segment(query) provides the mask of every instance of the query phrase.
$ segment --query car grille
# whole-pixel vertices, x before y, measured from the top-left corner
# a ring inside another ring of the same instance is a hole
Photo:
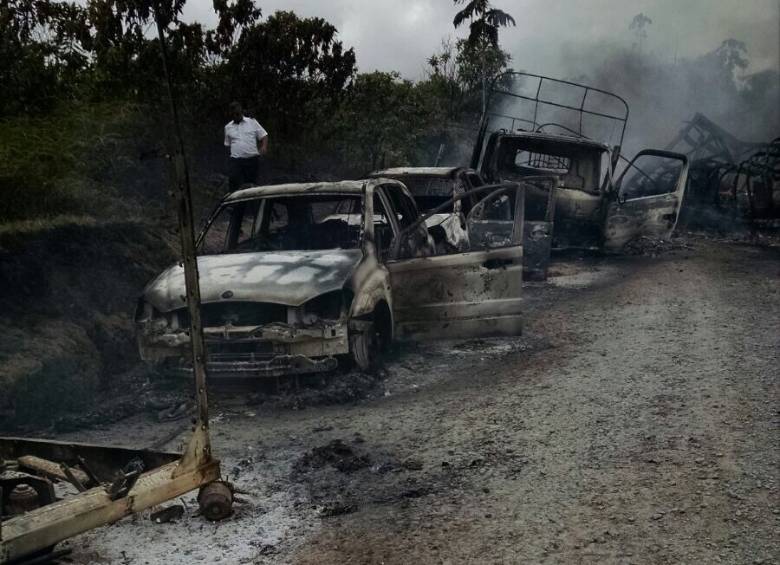
[[[228,359],[250,358],[254,356],[270,356],[274,354],[274,348],[273,343],[265,341],[237,341],[233,342],[229,341],[215,340],[207,340],[206,345],[210,360],[224,359]]]
[[[287,323],[287,306],[270,303],[244,302],[222,302],[220,303],[202,304],[201,309],[202,323],[203,327],[217,327],[229,324],[233,326],[249,326],[262,325],[275,322]],[[180,327],[188,327],[190,322],[188,309],[184,308],[177,311]]]

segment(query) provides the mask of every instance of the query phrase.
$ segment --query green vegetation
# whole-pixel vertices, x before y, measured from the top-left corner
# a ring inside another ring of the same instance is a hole
[[[214,29],[180,20],[185,0],[164,0],[158,11],[168,37],[174,84],[180,101],[191,158],[196,195],[218,195],[220,188],[214,173],[223,169],[221,134],[227,103],[236,98],[272,132],[271,161],[282,176],[357,176],[376,166],[406,163],[428,164],[436,157],[439,146],[458,127],[472,127],[478,116],[483,82],[507,67],[510,58],[497,45],[497,28],[512,18],[482,2],[465,8],[459,19],[472,21],[472,37],[431,58],[427,78],[413,83],[391,73],[357,74],[354,50],[340,42],[336,28],[321,18],[303,18],[283,10],[265,17],[252,0],[215,0],[218,23]],[[85,4],[46,0],[9,0],[0,6],[0,127],[0,223],[41,220],[65,214],[106,217],[107,213],[144,215],[150,206],[160,209],[165,202],[165,184],[160,175],[169,140],[166,90],[158,41],[154,33],[154,3],[150,0],[90,0]],[[449,70],[443,72],[442,59],[448,57]],[[131,180],[139,176],[147,180],[143,186]]]

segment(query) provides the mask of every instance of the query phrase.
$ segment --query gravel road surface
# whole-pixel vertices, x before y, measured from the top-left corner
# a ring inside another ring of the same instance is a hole
[[[215,392],[212,411],[215,452],[223,459],[225,473],[244,493],[231,519],[214,525],[195,515],[194,496],[187,496],[185,517],[177,523],[152,524],[147,513],[69,541],[75,563],[181,564],[198,562],[251,563],[780,563],[779,447],[780,255],[779,250],[691,238],[655,256],[560,258],[547,283],[528,283],[528,328],[523,338],[435,343],[407,348],[388,366],[387,373],[358,401],[294,408],[274,402],[247,402],[247,393]],[[182,423],[159,424],[140,414],[106,428],[81,431],[64,438],[147,446]]]

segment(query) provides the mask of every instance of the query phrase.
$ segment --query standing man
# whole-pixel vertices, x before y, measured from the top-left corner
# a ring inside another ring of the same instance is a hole
[[[229,148],[229,170],[230,192],[236,191],[243,183],[256,183],[260,157],[266,154],[268,147],[268,133],[255,119],[244,116],[243,109],[239,102],[231,102],[230,107],[231,121],[226,124],[224,130],[224,145]]]

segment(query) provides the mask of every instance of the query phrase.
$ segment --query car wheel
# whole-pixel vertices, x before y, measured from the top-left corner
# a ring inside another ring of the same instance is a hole
[[[357,367],[361,370],[366,371],[375,371],[381,367],[383,355],[389,350],[390,342],[389,336],[384,324],[374,318],[369,324],[365,325],[363,331],[356,331],[350,334],[350,350],[352,359]]]

